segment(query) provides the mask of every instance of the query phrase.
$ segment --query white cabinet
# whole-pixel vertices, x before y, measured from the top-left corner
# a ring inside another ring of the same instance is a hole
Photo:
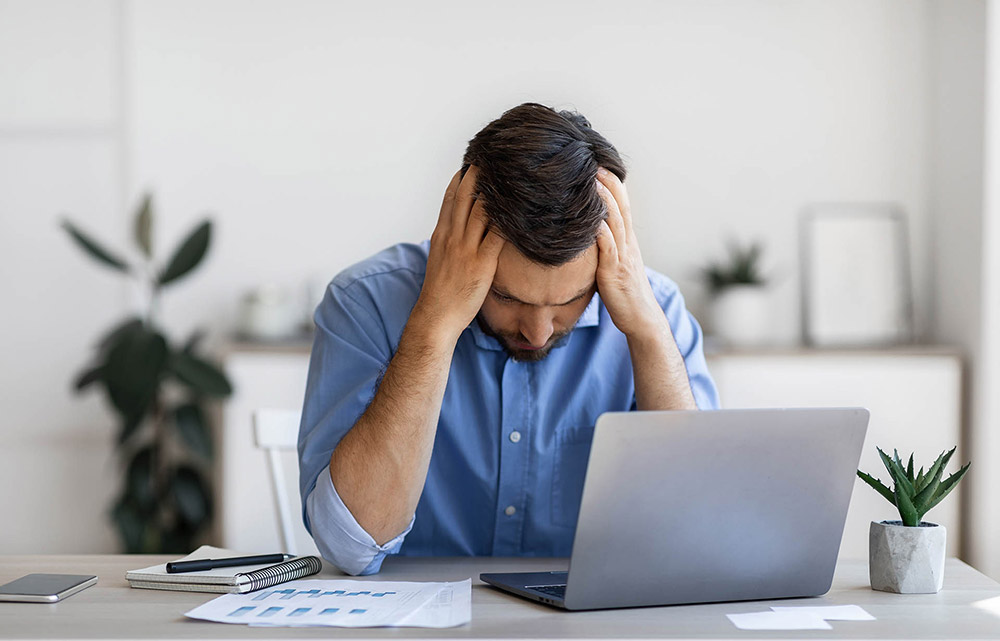
[[[276,509],[265,454],[254,446],[252,435],[251,414],[257,408],[302,409],[309,357],[309,345],[265,347],[248,344],[238,344],[231,347],[225,358],[225,369],[234,386],[234,393],[225,405],[220,443],[220,477],[217,481],[219,495],[217,516],[221,546],[248,553],[267,553],[281,549]],[[298,464],[295,452],[281,453],[287,486],[295,491],[292,509],[296,532],[297,553],[302,554],[316,553],[314,544],[301,523],[298,493]]]
[[[719,388],[723,406],[727,408],[861,406],[870,409],[871,419],[859,468],[892,485],[875,447],[889,451],[896,447],[903,458],[915,451],[915,465],[928,465],[944,450],[959,446],[946,472],[954,471],[967,460],[961,446],[961,425],[962,365],[957,353],[944,349],[878,351],[809,351],[733,353],[710,355],[709,366]],[[857,478],[841,549],[841,558],[867,558],[869,522],[873,520],[899,519],[895,508],[862,481]],[[961,536],[960,521],[961,484],[945,500],[928,513],[926,519],[948,528],[948,555],[957,555]]]

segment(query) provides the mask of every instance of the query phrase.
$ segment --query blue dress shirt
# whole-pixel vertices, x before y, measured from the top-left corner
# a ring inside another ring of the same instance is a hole
[[[386,554],[450,556],[469,555],[530,556],[566,556],[570,554],[595,421],[602,412],[635,409],[633,373],[627,344],[596,293],[571,332],[541,361],[532,363],[510,360],[495,338],[485,335],[475,321],[458,338],[444,396],[425,486],[408,529],[382,547],[357,523],[332,484],[329,467],[332,451],[365,410],[376,391],[377,382],[394,353],[424,280],[429,243],[395,245],[337,275],[331,282],[315,314],[316,328],[299,437],[300,485],[305,523],[323,556],[349,574],[377,573]],[[663,309],[685,363],[695,401],[701,409],[718,408],[718,395],[705,363],[700,326],[686,309],[677,285],[663,275],[647,270],[654,294]]]

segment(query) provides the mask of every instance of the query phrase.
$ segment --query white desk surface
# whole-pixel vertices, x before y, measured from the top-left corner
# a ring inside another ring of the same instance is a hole
[[[957,559],[948,559],[944,589],[935,595],[897,595],[872,591],[869,586],[866,561],[844,561],[839,564],[832,590],[824,597],[773,602],[753,602],[578,612],[566,612],[503,593],[477,581],[480,572],[566,569],[565,559],[461,558],[389,558],[379,575],[363,579],[435,581],[473,579],[472,622],[464,627],[440,630],[405,628],[352,629],[336,628],[260,628],[195,621],[183,617],[184,612],[218,595],[131,589],[124,578],[125,571],[170,560],[165,556],[0,556],[0,584],[30,573],[97,574],[99,583],[57,604],[0,603],[0,639],[209,639],[260,639],[329,637],[344,638],[518,638],[819,639],[1000,639],[1000,585]],[[732,625],[725,614],[761,611],[776,603],[791,605],[859,604],[878,619],[870,622],[831,622],[832,631],[743,631]],[[309,578],[343,578],[327,565],[322,574]]]

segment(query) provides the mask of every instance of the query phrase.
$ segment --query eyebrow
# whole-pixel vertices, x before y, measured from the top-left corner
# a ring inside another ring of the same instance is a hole
[[[542,305],[536,303],[532,303],[522,300],[503,289],[494,285],[490,288],[493,293],[503,298],[509,299],[515,302],[527,305],[536,306],[565,306],[577,301],[586,296],[594,292],[595,285],[591,284],[565,302]]]

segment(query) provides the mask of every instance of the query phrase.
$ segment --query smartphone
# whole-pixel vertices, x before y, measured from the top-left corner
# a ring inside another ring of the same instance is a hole
[[[40,574],[30,574],[0,586],[0,601],[53,603],[61,600],[95,584],[98,579],[96,575]]]

